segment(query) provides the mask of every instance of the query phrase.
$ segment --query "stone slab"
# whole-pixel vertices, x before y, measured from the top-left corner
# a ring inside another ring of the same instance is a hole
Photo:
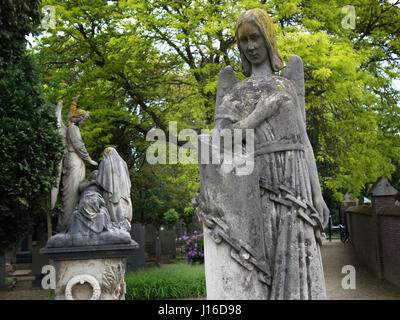
[[[41,255],[42,254],[48,255],[49,258],[53,260],[74,260],[85,259],[108,258],[125,258],[132,251],[139,248],[139,246],[133,239],[131,244],[110,245],[88,246],[74,247],[52,248],[44,248],[40,250]]]

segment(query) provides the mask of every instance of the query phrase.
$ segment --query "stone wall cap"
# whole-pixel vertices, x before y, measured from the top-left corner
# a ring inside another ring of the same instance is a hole
[[[82,259],[105,258],[120,258],[125,257],[131,253],[134,250],[139,248],[139,246],[133,239],[130,244],[119,244],[101,245],[93,246],[65,247],[43,248],[40,251],[41,254],[48,255],[50,259],[57,260],[73,260]]]
[[[384,208],[378,212],[378,215],[393,216],[400,216],[400,206],[396,205],[392,205],[394,206],[389,206]]]
[[[352,206],[346,209],[345,212],[352,213],[356,213],[370,215],[372,214],[372,206],[367,206],[363,205],[365,206]]]
[[[382,176],[374,183],[369,192],[369,194],[375,197],[380,196],[394,196],[399,194],[399,191],[389,184],[385,177]]]

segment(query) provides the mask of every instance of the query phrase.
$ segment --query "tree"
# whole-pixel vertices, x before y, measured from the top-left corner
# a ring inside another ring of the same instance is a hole
[[[54,113],[54,106],[49,105],[43,98],[41,80],[34,61],[26,53],[26,43],[25,36],[31,33],[37,33],[37,28],[40,22],[40,1],[31,0],[27,1],[3,1],[1,6],[0,55],[0,160],[2,164],[0,168],[0,176],[2,181],[0,188],[0,255],[6,250],[16,244],[24,236],[31,226],[37,207],[41,205],[43,195],[48,196],[57,174],[57,164],[61,157],[63,148],[61,138],[57,132],[57,123]]]
[[[306,87],[307,130],[314,149],[322,187],[329,206],[333,210],[347,190],[356,196],[381,175],[391,176],[400,160],[400,138],[396,133],[399,128],[398,107],[399,93],[393,86],[393,79],[399,76],[400,24],[399,1],[356,0],[352,2],[357,16],[355,29],[344,29],[341,22],[345,16],[341,9],[349,3],[343,0],[317,1],[286,0],[257,1],[253,0],[230,1],[226,0],[140,0],[108,1],[98,0],[82,1],[47,0],[46,4],[55,5],[57,14],[57,28],[41,40],[36,50],[36,57],[45,75],[46,95],[54,100],[79,96],[82,105],[91,111],[92,118],[82,131],[90,151],[98,155],[105,144],[114,145],[127,160],[138,191],[133,191],[132,196],[139,205],[141,218],[152,217],[157,221],[165,211],[172,207],[182,216],[184,208],[190,205],[190,198],[198,184],[198,176],[189,165],[176,170],[185,182],[192,181],[190,189],[180,185],[172,193],[166,185],[177,187],[178,176],[174,181],[168,180],[171,168],[152,167],[145,162],[146,134],[151,128],[160,128],[168,134],[168,121],[177,121],[179,130],[185,128],[212,128],[218,73],[223,66],[231,65],[242,79],[234,34],[234,23],[244,10],[256,7],[265,9],[274,20],[278,37],[278,46],[286,62],[293,53],[301,56],[304,62]],[[165,204],[176,197],[186,199],[183,209]],[[154,182],[150,187],[148,181]]]

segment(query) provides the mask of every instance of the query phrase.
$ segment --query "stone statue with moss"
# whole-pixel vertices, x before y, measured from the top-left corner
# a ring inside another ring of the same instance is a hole
[[[218,299],[305,300],[326,298],[325,282],[320,250],[323,237],[323,229],[328,220],[329,211],[323,199],[313,152],[306,130],[305,121],[304,80],[303,65],[300,57],[294,55],[290,58],[283,73],[279,73],[284,65],[278,50],[272,19],[262,10],[254,9],[244,13],[236,23],[235,33],[242,63],[242,72],[247,78],[240,82],[231,67],[223,68],[219,75],[215,115],[214,130],[254,130],[254,153],[246,155],[254,161],[254,170],[246,175],[237,175],[240,163],[231,162],[230,166],[218,164],[200,164],[200,188],[193,201],[198,214],[203,221],[205,238],[205,261],[207,292],[207,299]],[[242,143],[244,151],[247,142],[244,138]]]
[[[57,106],[57,114],[60,132],[65,139],[66,145],[65,155],[60,166],[59,186],[54,188],[51,195],[51,206],[55,205],[59,191],[61,192],[61,212],[58,218],[57,234],[51,237],[46,244],[47,248],[78,246],[86,246],[112,244],[130,244],[132,240],[129,232],[132,215],[132,208],[130,194],[131,184],[127,165],[114,148],[106,148],[103,161],[99,164],[99,170],[92,171],[88,180],[85,180],[86,169],[85,162],[94,166],[98,165],[96,161],[92,160],[85,147],[79,128],[89,116],[89,112],[77,108],[77,102],[74,98],[69,111],[66,127],[61,120],[62,101]]]

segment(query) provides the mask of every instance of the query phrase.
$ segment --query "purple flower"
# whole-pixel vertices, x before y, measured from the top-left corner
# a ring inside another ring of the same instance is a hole
[[[198,246],[198,244],[196,243],[194,245],[196,249]]]
[[[181,247],[183,251],[185,248],[185,246],[183,245]]]
[[[179,236],[178,241],[182,241],[182,237],[180,237]]]
[[[195,239],[193,240],[197,239],[197,236],[193,235],[195,236],[192,236],[192,239]]]
[[[197,234],[198,232],[196,230],[192,233]]]

